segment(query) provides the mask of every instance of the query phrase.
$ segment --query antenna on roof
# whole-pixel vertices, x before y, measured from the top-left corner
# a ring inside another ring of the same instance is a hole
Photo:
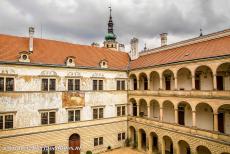
[[[200,36],[203,36],[203,33],[201,28],[200,31]]]

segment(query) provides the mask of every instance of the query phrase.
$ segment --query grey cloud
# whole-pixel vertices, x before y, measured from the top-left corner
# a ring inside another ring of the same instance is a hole
[[[178,38],[181,38],[198,36],[200,27],[203,28],[205,33],[221,30],[230,26],[230,16],[228,11],[230,10],[230,2],[227,0],[219,0],[218,2],[214,0],[177,0],[173,1],[163,0],[127,0],[123,1],[119,0],[112,0],[113,17],[115,24],[115,32],[122,43],[128,44],[131,37],[135,36],[143,40],[150,40],[158,36],[162,32],[167,32]],[[36,36],[40,38],[41,23],[43,28],[43,37],[47,38],[67,41],[84,44],[89,44],[92,42],[97,42],[102,43],[105,34],[107,30],[108,12],[108,7],[109,1],[95,0],[32,0],[0,0],[0,17],[1,21],[0,28],[0,33],[4,33],[16,35],[27,35],[27,28],[31,25],[35,26],[36,30]]]

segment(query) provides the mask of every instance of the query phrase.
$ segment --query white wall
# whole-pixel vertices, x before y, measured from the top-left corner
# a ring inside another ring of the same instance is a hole
[[[179,91],[182,87],[184,90],[191,90],[192,88],[192,79],[190,75],[188,70],[183,70],[185,69],[181,70],[180,70],[177,77],[178,89]]]
[[[192,110],[190,106],[186,104],[185,109],[185,126],[192,126]]]
[[[166,122],[171,123],[175,123],[175,112],[173,104],[168,102],[165,102],[163,105],[163,121]]]
[[[159,90],[160,86],[160,80],[159,76],[155,75],[151,78],[150,87],[150,89],[153,90]]]
[[[150,104],[150,117],[156,120],[160,120],[160,110],[159,105],[155,102],[151,103]]]
[[[230,134],[230,113],[229,112],[225,112],[224,116],[225,120],[224,118],[225,121],[224,122],[225,128],[224,129],[226,134]]]
[[[196,124],[198,128],[209,130],[213,130],[213,113],[211,107],[206,104],[199,104],[196,108]]]

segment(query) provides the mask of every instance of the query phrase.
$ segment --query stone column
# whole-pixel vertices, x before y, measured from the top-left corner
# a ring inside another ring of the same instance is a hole
[[[192,75],[192,90],[195,90],[195,77],[196,76]]]
[[[192,111],[192,127],[196,127],[196,111]]]
[[[213,90],[217,90],[217,83],[216,78],[216,74],[213,74]]]
[[[218,132],[218,113],[214,113],[214,131]]]
[[[149,147],[149,154],[152,154],[153,150],[152,152],[152,146],[153,142],[152,144],[153,140],[152,142],[152,136],[150,134],[148,139]]]
[[[150,105],[147,106],[148,114],[148,118],[151,118],[150,111]]]
[[[175,90],[178,90],[178,81],[176,76],[174,80],[175,82],[175,86],[174,84]]]
[[[139,81],[141,80],[137,80],[137,90],[140,90],[140,82]]]
[[[163,138],[162,139],[161,148],[162,146],[161,151],[162,149],[162,154],[165,154],[165,142]]]
[[[152,89],[150,88],[150,84],[151,80],[149,76],[148,79],[148,90]]]
[[[175,124],[178,124],[178,109],[177,108],[173,109],[175,110]]]
[[[132,115],[130,108],[131,108],[131,104],[129,103],[128,102],[126,109],[126,115]]]
[[[162,82],[163,78],[161,76],[160,79],[160,90],[163,90],[163,80]]]
[[[142,141],[141,137],[141,133],[138,129],[138,150],[142,150],[141,147],[141,141],[142,143],[141,139]]]
[[[137,105],[137,106],[137,115],[138,117],[140,112],[139,105]]]
[[[163,107],[160,107],[160,122],[163,122]]]

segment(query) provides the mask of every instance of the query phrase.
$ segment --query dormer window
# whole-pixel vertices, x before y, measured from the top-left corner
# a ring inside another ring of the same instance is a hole
[[[66,65],[70,67],[75,67],[75,57],[74,56],[70,56],[66,58]]]
[[[108,68],[108,62],[105,60],[101,60],[99,64],[101,68]]]
[[[23,51],[18,54],[20,54],[19,61],[20,62],[30,62],[30,58],[29,57],[30,53],[31,52]]]

